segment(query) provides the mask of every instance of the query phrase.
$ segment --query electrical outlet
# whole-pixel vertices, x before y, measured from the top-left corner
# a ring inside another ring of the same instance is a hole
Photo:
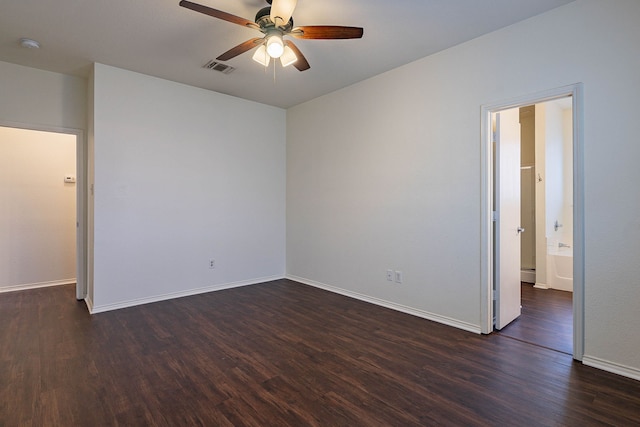
[[[402,271],[395,271],[395,282],[400,284],[401,283],[403,282],[403,275]]]
[[[211,259],[209,262],[209,267],[210,269],[214,269],[215,267],[215,259]]]
[[[394,275],[393,270],[389,269],[386,272],[386,277],[387,281],[393,281],[393,277]]]

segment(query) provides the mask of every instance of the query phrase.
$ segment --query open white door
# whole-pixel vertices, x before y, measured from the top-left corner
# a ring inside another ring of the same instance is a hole
[[[496,113],[496,125],[495,140],[496,144],[495,181],[496,226],[495,241],[495,328],[500,330],[521,315],[521,283],[520,278],[521,246],[520,237],[523,230],[520,225],[521,218],[520,181],[520,168],[521,162],[519,109],[515,108]]]

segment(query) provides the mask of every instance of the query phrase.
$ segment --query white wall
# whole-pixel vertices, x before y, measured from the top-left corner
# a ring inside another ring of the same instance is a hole
[[[634,118],[639,93],[640,57],[636,43],[640,38],[640,2],[633,0],[579,0],[571,4],[293,108],[287,111],[287,274],[339,290],[382,300],[480,328],[480,229],[481,190],[480,107],[485,105],[579,82],[584,82],[585,244],[585,359],[622,367],[640,378],[640,314],[638,310],[640,259],[640,194],[634,184],[640,181],[640,171],[635,164],[640,156],[640,144],[635,143],[640,130],[640,122]],[[385,281],[385,268],[403,270],[405,283],[398,285]]]
[[[89,139],[93,156],[92,173],[95,185],[95,195],[93,199],[94,249],[92,302],[94,311],[98,311],[225,287],[283,277],[285,272],[285,111],[280,109],[103,65],[95,64],[92,81],[93,115],[91,119],[93,134]],[[216,269],[209,269],[209,259],[216,259]]]
[[[84,150],[84,134],[87,116],[86,111],[87,81],[82,78],[45,71],[4,62],[0,62],[0,125],[48,131],[71,133],[75,134],[79,143],[77,150],[82,160]],[[81,197],[84,192],[82,161],[78,173],[76,185]],[[84,223],[84,212],[79,212],[77,217],[82,225],[79,231],[79,239],[83,241]],[[83,271],[84,266],[80,262],[78,279],[79,283],[84,276]],[[82,201],[79,205],[82,211]]]
[[[76,268],[76,184],[64,183],[64,176],[68,174],[75,176],[76,168],[76,139],[75,135],[44,132],[4,127],[0,127],[0,198],[2,205],[0,212],[0,291],[54,284],[75,283]]]
[[[0,121],[4,124],[23,124],[33,126],[78,129],[85,130],[86,118],[86,79],[45,71],[4,62],[0,62],[0,92],[2,96],[0,104]]]

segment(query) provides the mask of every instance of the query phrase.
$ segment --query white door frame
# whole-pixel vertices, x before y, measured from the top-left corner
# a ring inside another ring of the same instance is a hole
[[[492,287],[494,274],[493,267],[492,211],[493,199],[493,157],[491,139],[492,128],[491,123],[491,114],[503,110],[531,105],[569,96],[572,96],[573,112],[573,196],[574,205],[573,214],[574,224],[573,237],[573,358],[581,361],[584,353],[584,208],[584,168],[583,151],[584,147],[583,84],[578,83],[481,106],[481,287],[480,321],[482,333],[487,334],[493,332],[493,291]]]
[[[19,129],[57,133],[75,135],[76,139],[76,220],[77,224],[76,231],[76,299],[80,300],[84,300],[87,294],[87,260],[86,219],[87,215],[86,204],[86,164],[85,160],[86,156],[86,143],[84,137],[84,131],[79,129],[57,127],[53,126],[37,125],[5,121],[0,120],[0,126]]]

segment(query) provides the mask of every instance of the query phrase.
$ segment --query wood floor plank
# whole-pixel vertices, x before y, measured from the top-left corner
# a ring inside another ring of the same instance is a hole
[[[573,318],[572,293],[553,289],[540,289],[534,288],[532,283],[523,283],[521,285],[521,296],[522,312],[520,317],[499,332],[501,334],[516,339],[542,346],[572,355],[573,341]]]
[[[480,426],[509,425],[632,425],[640,423],[640,382],[574,363],[568,354],[503,334],[477,335],[286,280],[272,282],[140,306],[89,316],[83,303],[75,302],[73,285],[0,294],[0,426],[50,425],[269,426],[368,426],[457,425]]]

